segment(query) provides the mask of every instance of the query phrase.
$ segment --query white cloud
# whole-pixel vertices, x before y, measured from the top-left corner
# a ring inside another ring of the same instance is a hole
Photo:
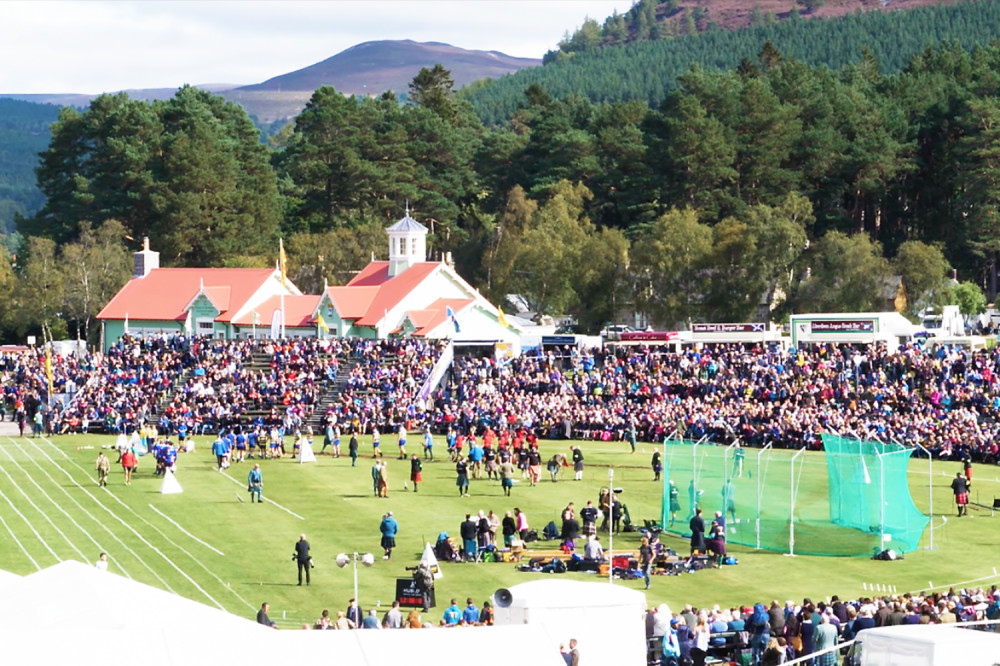
[[[461,48],[500,51],[514,56],[539,58],[588,16],[601,21],[615,10],[625,12],[633,0],[358,0],[273,2],[269,1],[59,2],[9,0],[0,3],[0,18],[7,29],[0,43],[0,93],[93,93],[132,88],[177,87],[185,83],[254,83],[319,62],[361,42],[391,38],[445,42]]]

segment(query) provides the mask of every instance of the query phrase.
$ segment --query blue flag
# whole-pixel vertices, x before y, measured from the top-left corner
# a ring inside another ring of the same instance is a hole
[[[456,333],[460,332],[460,327],[454,312],[450,306],[446,306],[446,313],[447,317],[451,319],[451,320],[454,325]]]

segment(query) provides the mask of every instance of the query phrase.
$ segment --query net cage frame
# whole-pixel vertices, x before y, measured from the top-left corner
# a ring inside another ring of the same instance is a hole
[[[791,554],[830,556],[871,556],[889,549],[901,554],[917,550],[930,519],[915,506],[908,484],[908,463],[915,449],[895,443],[886,443],[823,433],[823,451],[774,449],[769,443],[762,448],[742,447],[738,441],[727,446],[706,441],[668,439],[663,442],[663,484],[660,525],[665,532],[689,538],[694,505],[702,508],[706,529],[720,511],[726,524],[727,543]],[[671,486],[675,488],[676,520],[672,522]]]

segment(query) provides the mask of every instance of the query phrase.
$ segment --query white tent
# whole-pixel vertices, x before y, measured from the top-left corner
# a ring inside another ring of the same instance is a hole
[[[178,494],[183,492],[182,488],[176,478],[175,474],[172,470],[166,469],[160,489],[161,494]]]
[[[561,579],[549,579],[529,582],[510,587],[510,599],[497,598],[505,595],[494,594],[496,625],[528,624],[538,626],[545,631],[554,650],[574,637],[578,640],[581,657],[586,659],[586,663],[604,663],[628,666],[641,666],[646,663],[645,619],[646,599],[642,592],[606,582],[585,582]]]
[[[246,644],[264,649],[264,654],[279,657],[277,646],[272,651],[264,641],[274,630],[237,616],[75,561],[64,562],[25,577],[2,588],[4,602],[0,607],[0,624],[5,630],[0,652],[5,663],[62,663],[106,665],[143,663],[155,666],[179,664],[230,663],[234,645]]]
[[[257,610],[249,608],[244,618],[79,562],[67,561],[22,578],[12,574],[0,576],[4,603],[0,605],[0,624],[3,628],[0,655],[2,663],[69,664],[76,666],[199,666],[203,664],[282,663],[291,658],[304,663],[326,663],[334,656],[336,662],[356,666],[380,666],[393,663],[430,664],[454,654],[475,655],[476,666],[509,666],[514,649],[519,659],[535,666],[563,666],[564,662],[542,628],[533,626],[436,628],[416,630],[276,631],[251,620]],[[483,649],[490,645],[512,646],[508,649]]]
[[[433,574],[435,579],[439,579],[443,577],[443,573],[432,547],[429,542],[425,544],[425,548],[418,565],[427,565]]]
[[[300,444],[299,451],[297,455],[297,462],[302,463],[313,463],[317,461],[311,444],[307,440],[303,439]]]

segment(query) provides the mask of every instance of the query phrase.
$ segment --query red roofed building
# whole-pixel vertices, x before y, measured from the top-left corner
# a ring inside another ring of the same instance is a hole
[[[125,331],[133,335],[180,333],[228,338],[293,336],[356,337],[375,339],[399,335],[471,343],[505,343],[512,353],[519,353],[521,329],[507,324],[500,312],[446,262],[426,262],[426,228],[407,213],[405,217],[387,229],[389,240],[389,261],[372,261],[346,285],[329,287],[320,295],[303,295],[289,280],[282,280],[280,269],[234,269],[159,268],[159,254],[150,250],[146,239],[143,250],[135,254],[135,275],[97,316],[102,325],[103,347],[107,350]]]
[[[500,342],[509,343],[515,351],[519,348],[520,330],[501,322],[502,314],[447,263],[426,261],[426,227],[412,218],[407,210],[406,216],[387,229],[390,244],[388,261],[372,261],[346,285],[330,287],[320,296],[316,316],[322,315],[332,337],[384,338],[391,336],[407,336],[481,343]]]
[[[180,333],[227,338],[252,336],[255,328],[270,324],[275,308],[265,309],[283,294],[290,301],[304,298],[298,288],[286,279],[283,283],[279,269],[207,268],[159,268],[159,253],[150,250],[148,239],[144,239],[144,250],[135,253],[135,269],[133,277],[108,303],[97,316],[102,326],[102,345],[105,350],[126,331],[133,335],[144,335],[160,333]],[[305,312],[311,320],[319,296],[313,296],[309,302],[298,305],[297,311]],[[252,313],[257,311],[260,321],[254,326]],[[286,326],[291,325],[292,317],[288,317]]]

